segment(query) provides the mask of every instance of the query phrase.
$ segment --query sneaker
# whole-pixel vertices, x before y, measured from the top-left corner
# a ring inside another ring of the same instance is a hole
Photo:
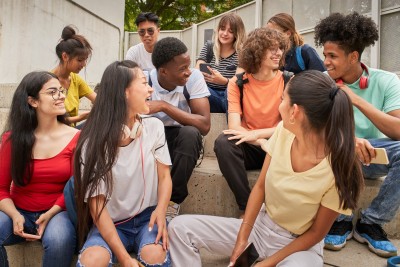
[[[397,255],[397,250],[395,246],[388,240],[387,235],[380,225],[376,224],[369,224],[361,223],[360,218],[357,222],[356,227],[354,233],[354,237],[358,242],[363,243],[367,243],[370,250],[379,256],[387,258]]]
[[[174,218],[179,215],[180,207],[180,205],[172,201],[171,200],[167,208],[166,216],[166,220],[169,222]]]
[[[347,221],[343,220],[341,221],[335,221],[330,230],[326,236],[324,240],[324,248],[326,249],[333,250],[337,251],[342,249],[346,244],[346,241],[351,239],[353,235],[353,226],[351,221]]]

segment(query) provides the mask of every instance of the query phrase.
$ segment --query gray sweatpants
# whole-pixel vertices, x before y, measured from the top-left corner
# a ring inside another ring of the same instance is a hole
[[[175,267],[202,267],[199,249],[203,248],[214,254],[230,256],[233,250],[238,232],[242,223],[242,219],[220,217],[203,215],[182,215],[173,219],[168,227],[172,265]],[[249,238],[249,242],[253,242],[260,256],[260,260],[270,256],[297,238],[289,232],[273,222],[264,210],[261,210],[257,218],[253,229]],[[287,266],[305,267],[314,266],[323,266],[323,240],[308,250],[295,253],[289,256],[277,265],[278,267]]]

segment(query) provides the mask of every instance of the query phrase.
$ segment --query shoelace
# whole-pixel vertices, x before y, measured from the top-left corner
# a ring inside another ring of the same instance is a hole
[[[373,224],[369,225],[365,225],[366,234],[368,234],[372,239],[377,240],[385,241],[389,239],[387,239],[387,234],[380,225],[376,224]]]
[[[331,228],[329,232],[329,234],[333,235],[337,234],[341,234],[340,235],[345,233],[345,230],[347,230],[347,223],[345,222],[337,222],[335,221]]]

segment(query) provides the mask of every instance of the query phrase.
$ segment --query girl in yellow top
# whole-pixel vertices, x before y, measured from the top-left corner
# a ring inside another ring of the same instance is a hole
[[[199,249],[204,248],[217,254],[231,255],[231,267],[249,242],[253,242],[261,260],[254,266],[323,266],[323,239],[339,213],[348,214],[355,208],[363,185],[363,180],[360,164],[355,155],[354,124],[353,112],[350,99],[344,91],[339,89],[331,78],[322,72],[312,70],[302,72],[291,79],[285,89],[279,109],[282,119],[271,138],[261,145],[267,153],[260,175],[250,195],[243,219],[227,218],[199,215],[182,215],[171,221],[169,227],[171,259],[174,267],[184,266],[201,267]]]
[[[92,48],[86,38],[81,35],[76,34],[76,33],[72,26],[67,26],[62,30],[61,40],[56,47],[56,53],[60,61],[57,67],[52,72],[57,75],[63,88],[67,88],[68,92],[65,101],[65,107],[69,116],[67,120],[73,127],[78,122],[85,120],[90,112],[83,112],[78,115],[80,98],[85,97],[89,99],[93,103],[97,95],[78,74],[86,65],[87,59],[91,56]]]

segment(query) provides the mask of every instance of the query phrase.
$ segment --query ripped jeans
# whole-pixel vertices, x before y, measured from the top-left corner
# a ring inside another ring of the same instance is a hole
[[[137,259],[147,267],[154,266],[168,267],[171,266],[169,251],[167,253],[164,262],[159,264],[147,264],[141,257],[141,250],[145,245],[154,244],[158,232],[158,228],[155,223],[151,232],[148,231],[148,226],[150,219],[150,217],[156,206],[146,208],[146,209],[129,221],[116,225],[116,229],[120,238],[126,249],[129,253],[133,252],[137,254]],[[118,261],[106,242],[102,237],[96,226],[93,226],[90,231],[86,240],[80,252],[79,258],[85,249],[95,246],[100,246],[105,248],[109,252],[111,257],[109,265],[110,266]],[[81,267],[83,266],[78,258],[76,266]],[[158,244],[162,244],[162,240],[160,240]]]

